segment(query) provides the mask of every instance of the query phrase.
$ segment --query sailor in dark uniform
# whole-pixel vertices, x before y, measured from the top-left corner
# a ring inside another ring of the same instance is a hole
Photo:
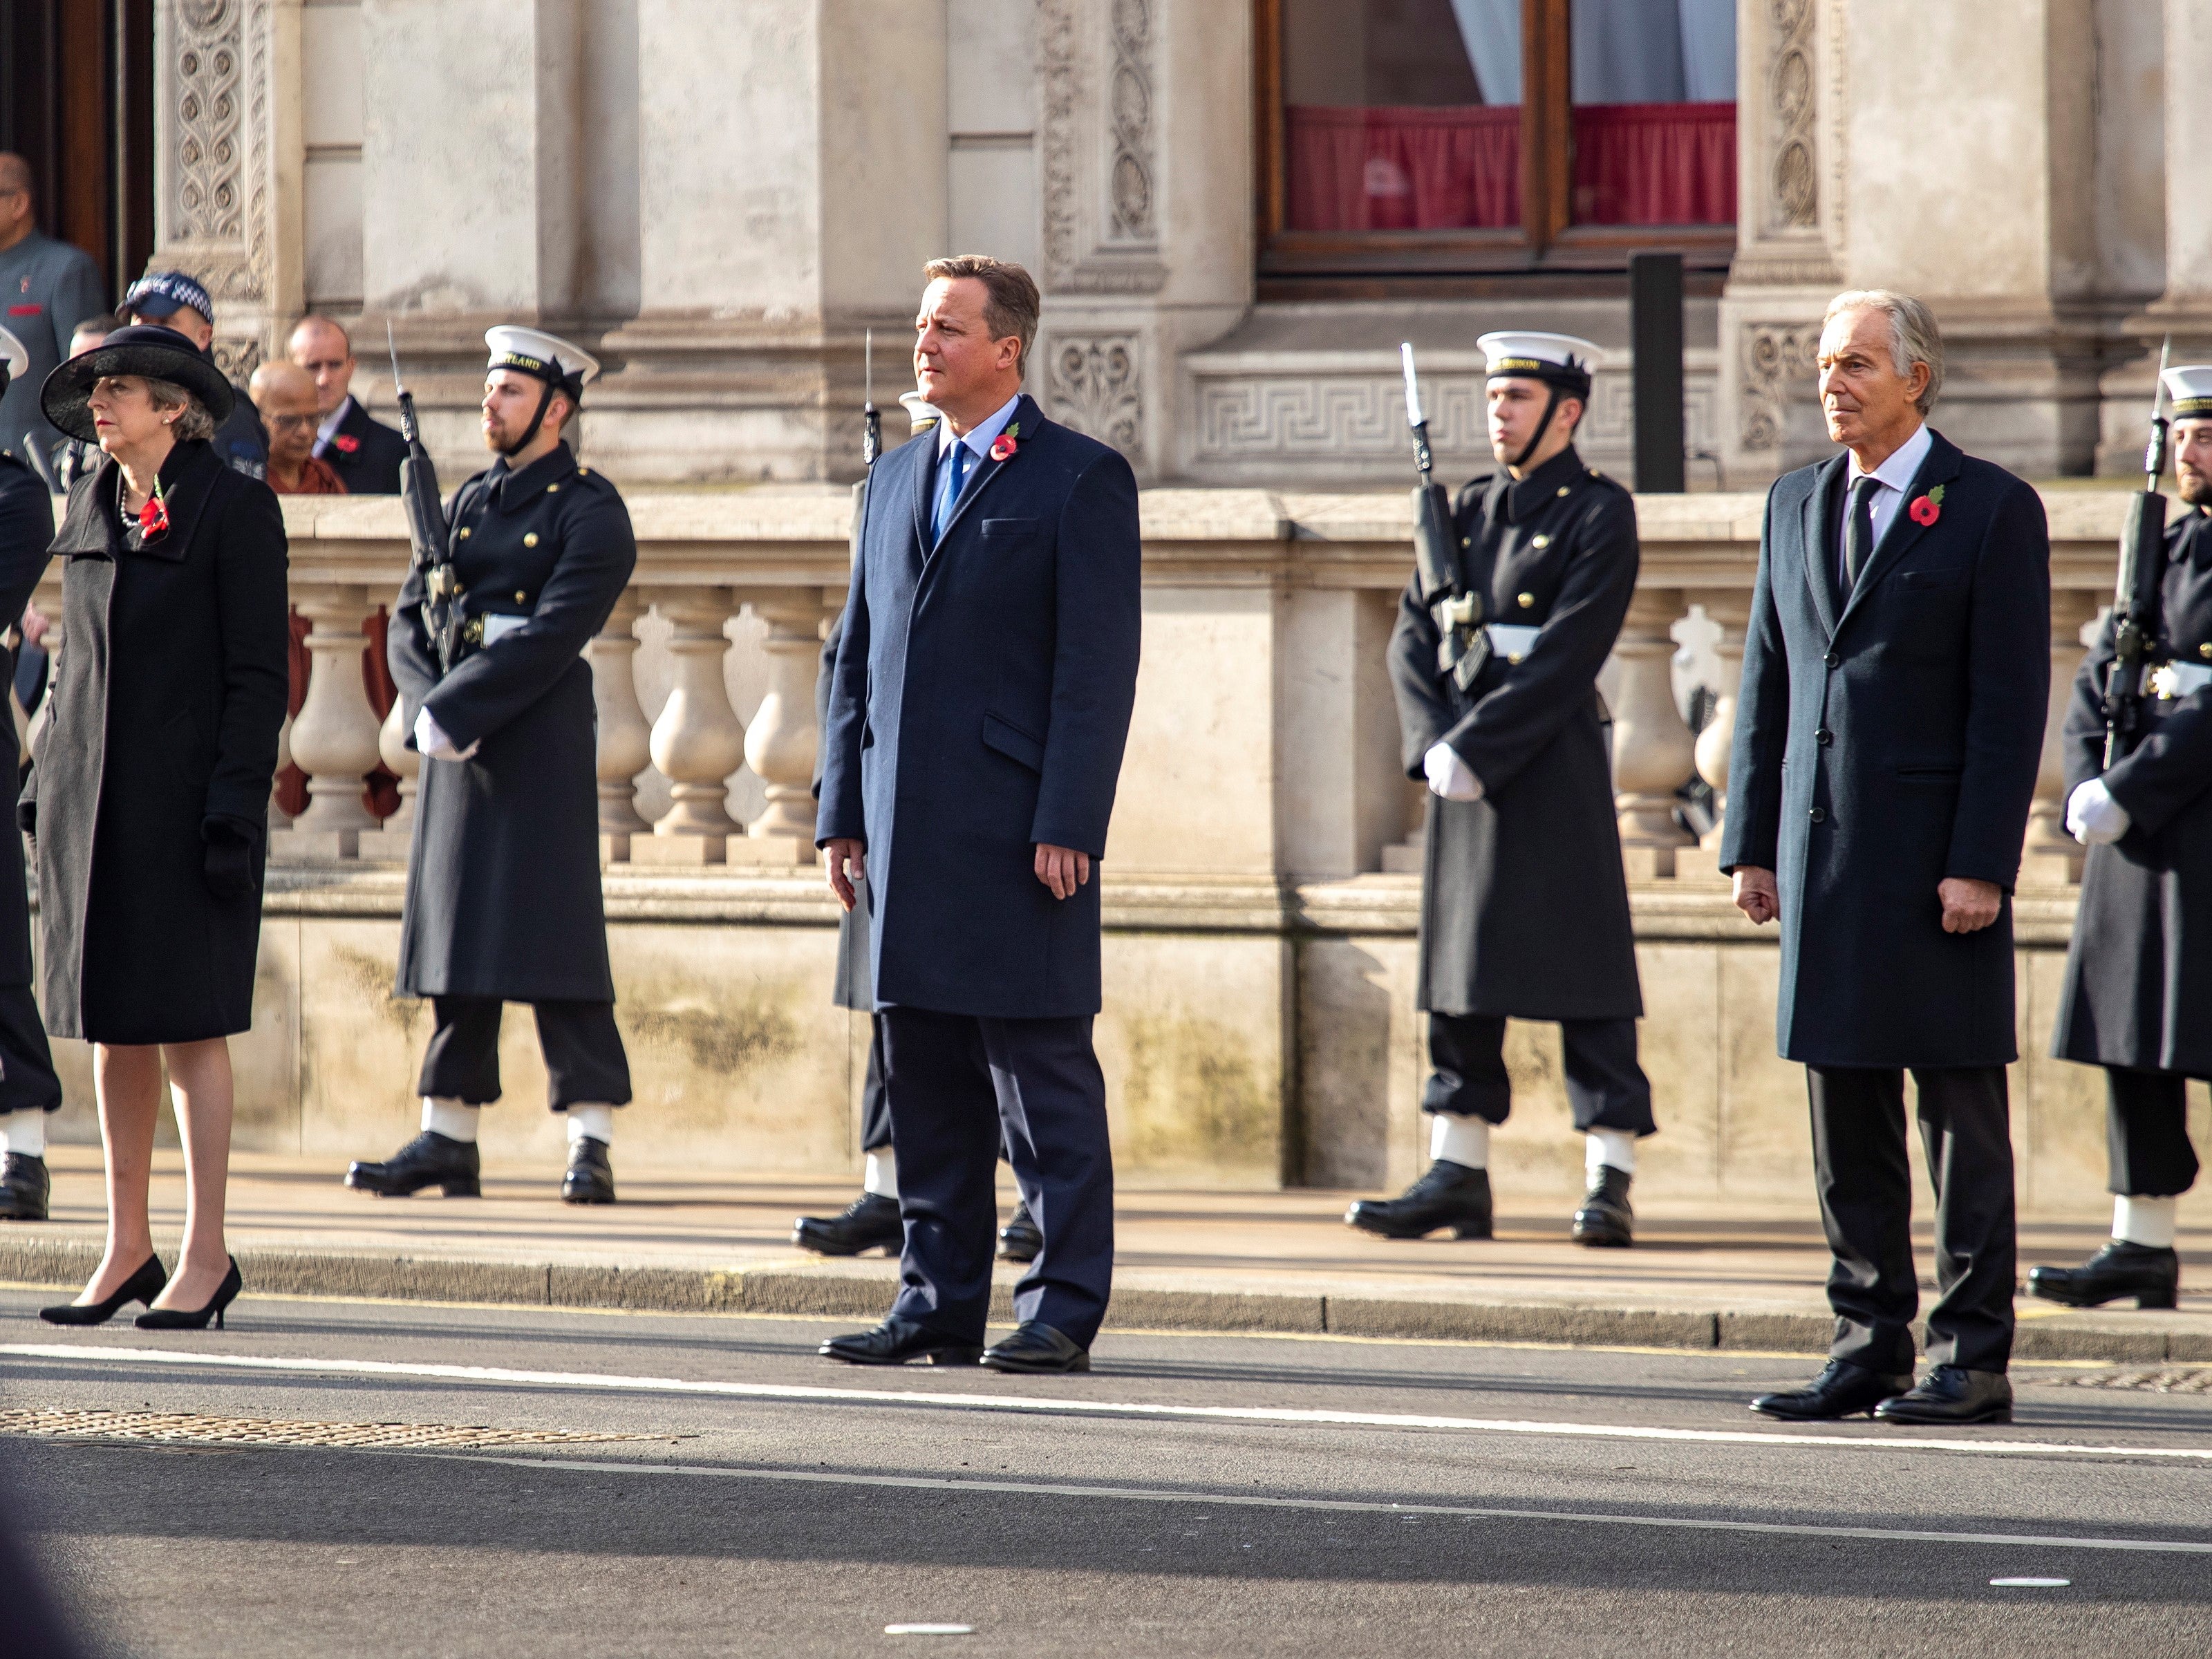
[[[425,757],[409,869],[398,983],[399,995],[432,998],[437,1023],[422,1068],[422,1132],[387,1163],[352,1164],[348,1186],[399,1196],[436,1184],[450,1197],[478,1193],[477,1121],[482,1106],[500,1096],[497,1046],[503,1001],[532,1004],[549,1079],[550,1109],[567,1114],[570,1156],[561,1196],[578,1205],[615,1200],[609,1154],[614,1109],[632,1098],[626,1054],[616,1025],[599,862],[594,698],[584,648],[605,623],[634,568],[637,549],[623,501],[604,476],[579,465],[564,439],[598,362],[567,342],[531,328],[493,328],[482,428],[498,460],[459,488],[447,515],[461,635],[450,669],[441,669],[422,570],[411,570],[393,608],[388,654],[412,745]]]
[[[2132,1295],[2140,1308],[2173,1308],[2177,1298],[2176,1206],[2199,1170],[2185,1121],[2188,1079],[2212,1079],[2212,365],[2169,369],[2164,379],[2174,408],[2175,471],[2183,511],[2165,532],[2166,564],[2144,674],[2140,724],[2127,752],[2106,769],[2103,696],[2116,649],[2109,616],[2075,678],[2065,730],[2069,829],[2089,848],[2053,1047],[2055,1056],[2106,1067],[2110,1188],[2117,1200],[2111,1241],[2078,1267],[2034,1267],[2028,1279],[2033,1294],[2073,1306],[2094,1306]]]
[[[1636,1022],[1642,1008],[1597,677],[1612,650],[1633,592],[1639,545],[1632,495],[1581,461],[1573,444],[1599,351],[1586,341],[1548,333],[1485,335],[1490,439],[1501,471],[1462,489],[1455,513],[1467,590],[1480,605],[1473,623],[1438,617],[1451,596],[1423,592],[1419,574],[1403,595],[1389,655],[1410,776],[1427,778],[1431,793],[1425,855],[1418,1006],[1429,1012],[1431,1168],[1398,1199],[1354,1203],[1345,1218],[1352,1226],[1393,1238],[1420,1237],[1447,1227],[1460,1239],[1492,1237],[1492,1206],[1487,1171],[1490,1127],[1506,1120],[1511,1093],[1501,1053],[1508,1017],[1559,1023],[1573,1121],[1587,1137],[1588,1193],[1571,1224],[1577,1243],[1620,1248],[1633,1242],[1629,1192],[1638,1139],[1655,1133],[1649,1084],[1638,1062]],[[1445,625],[1468,646],[1474,627],[1486,628],[1490,657],[1467,691],[1439,664]]]
[[[46,1114],[64,1103],[41,1018],[33,994],[29,925],[21,837],[10,832],[0,840],[0,1219],[46,1220],[51,1182],[45,1159]],[[31,468],[15,454],[0,451],[0,626],[20,617],[49,561],[54,527],[50,493]],[[15,335],[0,328],[0,397],[29,367],[28,351]],[[4,797],[11,825],[20,768],[5,768]]]

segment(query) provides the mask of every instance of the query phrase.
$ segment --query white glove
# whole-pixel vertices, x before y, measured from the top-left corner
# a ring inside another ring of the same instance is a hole
[[[464,750],[456,749],[451,738],[440,726],[426,705],[419,710],[414,730],[416,747],[421,753],[429,758],[446,761],[465,761],[473,757],[480,746],[480,739]]]
[[[2127,811],[2112,798],[2102,779],[2090,779],[2076,787],[2069,798],[2066,813],[2067,830],[2083,845],[2102,845],[2118,842],[2130,830],[2132,820]]]
[[[1439,797],[1454,801],[1476,801],[1483,797],[1482,783],[1449,745],[1439,741],[1425,755],[1424,766],[1431,790]]]

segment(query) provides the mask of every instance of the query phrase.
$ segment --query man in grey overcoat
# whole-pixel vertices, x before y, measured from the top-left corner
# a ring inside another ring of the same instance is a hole
[[[615,1022],[599,860],[595,705],[585,647],[606,623],[635,565],[636,545],[624,503],[605,477],[579,464],[564,438],[598,363],[577,347],[534,329],[492,329],[483,426],[496,461],[459,488],[447,517],[460,625],[450,665],[441,663],[423,570],[412,569],[393,609],[387,652],[412,746],[425,757],[404,914],[398,993],[433,999],[436,1022],[420,1075],[422,1132],[388,1162],[353,1164],[346,1184],[385,1195],[404,1195],[436,1184],[450,1197],[479,1192],[479,1109],[501,1095],[497,1048],[503,1001],[532,1003],[548,1073],[550,1108],[568,1116],[569,1157],[561,1196],[570,1204],[611,1203],[616,1196],[609,1153],[614,1110],[632,1097],[626,1054]]]

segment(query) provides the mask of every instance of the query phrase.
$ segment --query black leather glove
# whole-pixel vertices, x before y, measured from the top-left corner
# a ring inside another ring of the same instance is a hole
[[[210,893],[222,902],[235,902],[252,897],[257,887],[253,866],[254,841],[252,836],[228,818],[209,818],[203,824],[204,847],[204,877]]]

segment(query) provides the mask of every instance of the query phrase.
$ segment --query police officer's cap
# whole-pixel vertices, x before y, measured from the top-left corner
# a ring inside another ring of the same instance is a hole
[[[27,349],[15,335],[3,328],[0,328],[0,392],[4,392],[8,385],[28,371],[29,360]]]
[[[573,344],[544,331],[516,325],[499,325],[488,330],[484,339],[490,353],[487,370],[510,369],[538,380],[566,394],[573,404],[580,404],[584,386],[601,372],[599,360]]]
[[[186,273],[173,270],[149,273],[131,285],[127,292],[122,309],[125,316],[143,316],[156,319],[167,319],[181,309],[192,309],[212,326],[214,307],[204,286]]]
[[[2166,369],[2161,379],[2171,402],[2173,418],[2178,420],[2212,416],[2212,366],[2184,366]]]
[[[1601,363],[1603,353],[1594,343],[1568,335],[1536,331],[1490,332],[1480,337],[1476,344],[1486,354],[1488,379],[1516,378],[1537,380],[1571,396],[1587,399],[1590,390],[1592,371]]]

